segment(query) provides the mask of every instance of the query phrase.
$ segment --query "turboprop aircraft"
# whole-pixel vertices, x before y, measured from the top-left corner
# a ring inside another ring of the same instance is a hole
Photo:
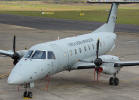
[[[13,51],[10,51],[0,50],[0,54],[3,55],[10,57],[14,60],[13,63],[15,65],[10,74],[8,78],[8,83],[11,84],[20,85],[24,85],[25,89],[23,96],[26,97],[32,98],[32,92],[27,89],[32,86],[33,86],[34,81],[38,80],[45,77],[46,76],[50,76],[59,72],[66,71],[82,69],[94,69],[98,81],[98,77],[99,73],[103,73],[105,74],[112,75],[109,80],[109,84],[115,86],[119,85],[119,80],[116,76],[122,67],[127,66],[134,66],[139,65],[139,61],[127,61],[129,62],[120,61],[119,57],[111,55],[107,55],[105,54],[115,48],[115,42],[117,37],[115,33],[114,33],[116,18],[117,11],[119,3],[112,3],[112,4],[108,19],[106,23],[97,29],[93,32],[83,35],[81,35],[73,37],[66,38],[54,41],[43,43],[38,44],[33,46],[28,50],[24,50],[16,51],[15,48],[16,37],[14,35],[13,44]]]

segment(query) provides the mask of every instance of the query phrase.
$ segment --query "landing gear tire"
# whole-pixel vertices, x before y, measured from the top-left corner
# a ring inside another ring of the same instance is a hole
[[[113,85],[118,86],[119,84],[119,80],[116,76],[115,78],[111,77],[110,77],[109,81],[109,85]]]
[[[31,98],[32,98],[32,92],[28,92],[28,97]]]
[[[25,91],[23,95],[24,98],[28,98],[31,99],[32,97],[32,92],[28,91],[28,88],[30,88],[30,83],[28,83],[24,85]]]
[[[117,86],[119,85],[119,79],[118,78],[114,78],[114,85]]]
[[[23,95],[23,97],[27,97],[27,91],[25,91]]]
[[[109,85],[113,85],[114,83],[114,78],[112,77],[110,77],[109,81]]]
[[[23,97],[26,98],[32,98],[32,92],[28,91],[25,91]]]

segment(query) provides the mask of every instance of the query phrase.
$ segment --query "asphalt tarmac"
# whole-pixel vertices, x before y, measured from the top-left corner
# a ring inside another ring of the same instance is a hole
[[[12,15],[0,14],[0,23],[8,24],[13,25],[17,25],[21,26],[34,28],[46,30],[60,30],[58,31],[63,30],[86,30],[90,31],[94,30],[98,27],[102,25],[103,23],[96,22],[80,21],[66,20],[60,19],[48,18],[32,17],[28,16]],[[130,32],[132,33],[139,32],[139,26],[133,25],[127,25],[119,24],[117,25],[116,26],[116,30],[114,31],[119,32]]]
[[[32,89],[33,95],[33,100],[139,100],[139,66],[136,67],[128,67],[122,68],[120,72],[117,77],[121,80],[119,86],[109,86],[108,81],[110,76],[101,74],[99,83],[93,80],[93,69],[87,70],[80,70],[68,72],[69,71],[62,72],[50,77],[51,79],[48,90],[47,92],[46,87],[47,82],[46,78],[39,80],[35,82],[35,88]],[[103,23],[99,23],[80,21],[62,20],[33,17],[28,17],[9,15],[0,15],[0,49],[8,50],[12,50],[12,40],[14,33],[17,37],[17,42],[16,50],[25,49],[23,48],[28,48],[35,44],[48,41],[56,40],[58,36],[61,38],[78,35],[87,33],[92,32],[95,27],[97,27]],[[118,34],[116,48],[112,51],[108,53],[114,55],[119,56],[123,61],[134,60],[139,60],[139,26],[125,25],[117,25],[116,33]],[[0,100],[23,100],[22,96],[24,91],[24,87],[20,87],[18,92],[18,86],[12,85],[8,85],[7,81],[7,77],[0,79]],[[5,57],[0,57],[0,75],[10,72],[13,67],[11,58]]]

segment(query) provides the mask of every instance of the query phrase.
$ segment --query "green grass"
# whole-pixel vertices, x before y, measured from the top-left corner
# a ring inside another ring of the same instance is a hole
[[[41,14],[43,13],[40,11],[0,11],[0,14],[13,14],[17,15],[30,16],[37,16],[41,17],[54,18],[65,19],[80,20],[89,21],[104,22],[107,20],[108,12],[109,11],[103,10],[93,10],[95,11],[58,11],[52,12],[54,11],[45,12],[45,14]],[[118,12],[117,23],[124,24],[132,24],[139,25],[139,10],[134,10],[132,9],[128,10],[124,9],[120,9]],[[84,13],[84,16],[80,16],[80,14],[81,12]],[[47,13],[49,14],[46,14]]]
[[[39,1],[12,1],[14,2],[8,1],[1,1],[0,4],[0,14],[11,14],[27,16],[35,16],[53,18],[67,19],[78,20],[93,21],[100,22],[104,22],[107,20],[108,12],[110,8],[110,5],[104,4],[105,5],[99,4],[101,5],[97,4],[92,5],[84,4],[49,4],[45,2]],[[139,4],[132,4],[130,5],[120,5],[118,11],[118,16],[117,23],[124,24],[132,24],[139,25]],[[84,13],[84,16],[80,16],[81,11],[82,12]],[[41,14],[42,12],[43,11],[48,14]]]

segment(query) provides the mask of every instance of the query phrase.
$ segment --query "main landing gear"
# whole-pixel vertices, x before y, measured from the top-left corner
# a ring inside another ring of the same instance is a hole
[[[32,92],[27,89],[30,88],[30,83],[26,83],[24,86],[25,90],[23,96],[25,98],[31,99],[32,97]]]
[[[110,77],[109,81],[109,85],[119,86],[117,85],[119,85],[119,80],[116,76],[116,75],[115,73],[113,77]]]

